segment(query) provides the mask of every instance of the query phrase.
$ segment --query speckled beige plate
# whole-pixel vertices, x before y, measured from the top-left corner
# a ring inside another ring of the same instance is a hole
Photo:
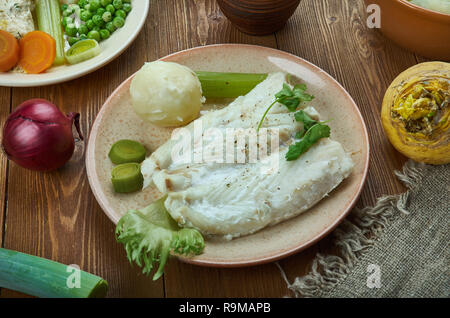
[[[332,138],[342,143],[346,151],[350,152],[356,165],[351,176],[347,179],[326,198],[308,211],[297,217],[251,235],[228,242],[207,240],[204,254],[191,258],[181,258],[187,262],[207,266],[234,267],[258,264],[276,260],[302,250],[318,241],[331,231],[347,214],[354,205],[360,193],[367,175],[369,156],[369,147],[367,130],[357,106],[347,92],[331,77],[321,69],[300,58],[281,51],[263,47],[247,45],[231,45],[227,44],[201,47],[179,52],[163,58],[163,60],[181,63],[195,70],[245,72],[262,72],[283,71],[293,74],[307,84],[309,92],[316,97],[312,104],[324,118],[334,118],[329,124],[332,129]],[[115,224],[128,210],[146,206],[160,195],[154,188],[148,188],[141,193],[123,195],[114,193],[110,181],[110,173],[113,167],[107,155],[111,145],[116,141],[124,138],[137,140],[144,144],[148,150],[153,151],[170,137],[171,129],[162,129],[143,122],[131,110],[129,90],[131,76],[113,93],[103,106],[96,119],[90,135],[87,152],[87,172],[92,190],[102,208]]]

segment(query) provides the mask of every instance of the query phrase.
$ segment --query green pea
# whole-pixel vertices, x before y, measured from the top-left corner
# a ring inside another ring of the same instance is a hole
[[[78,28],[78,32],[81,36],[81,34],[88,34],[89,30],[90,31],[88,27],[84,24],[83,24]]]
[[[88,2],[87,0],[79,0],[78,3],[78,5],[81,7],[79,8],[84,8]]]
[[[96,26],[101,25],[103,22],[103,20],[101,16],[99,15],[94,15],[92,18],[92,20]]]
[[[89,32],[87,36],[89,40],[90,39],[93,39],[97,41],[97,42],[100,41],[100,33],[98,31],[94,30],[93,30]]]
[[[81,34],[79,38],[81,39],[79,40],[83,40],[88,39],[87,35],[85,34]]]
[[[80,40],[79,38],[75,37],[68,37],[68,42],[70,46],[72,46]]]
[[[122,18],[120,17],[116,17],[113,19],[113,23],[115,27],[120,28],[124,26],[125,22],[126,21]]]
[[[89,30],[91,30],[95,27],[95,23],[91,20],[87,20],[89,21],[86,21],[85,25],[87,26]]]
[[[62,20],[62,24],[64,28],[69,24],[73,23],[73,18],[69,17],[64,17]]]
[[[112,14],[109,12],[105,12],[102,16],[103,21],[106,22],[106,23],[111,21],[112,19]]]
[[[96,26],[91,30],[94,31],[100,32],[101,28],[100,26]]]
[[[63,11],[63,15],[64,17],[69,16],[71,16],[74,12],[73,8],[68,7],[67,9]]]
[[[108,22],[108,24],[107,22],[105,28],[111,33],[115,32],[117,28],[116,27],[112,22]]]
[[[72,9],[74,13],[78,15],[79,14],[81,9],[80,9],[79,5],[75,4],[70,4],[72,5],[68,5],[70,6],[68,7]]]
[[[97,15],[102,16],[106,11],[106,9],[104,8],[99,8],[96,13]]]
[[[78,31],[74,23],[69,23],[71,24],[67,24],[66,28],[65,26],[65,31],[68,36],[72,36],[73,37],[77,35]]]
[[[106,39],[110,37],[110,33],[107,29],[104,29],[100,30],[100,35],[102,39]]]
[[[113,0],[100,0],[101,5],[104,7],[105,7],[113,2],[111,1]]]
[[[109,13],[114,14],[116,9],[115,8],[112,4],[110,4],[106,6],[106,11],[111,12]]]
[[[89,8],[90,11],[94,13],[95,12],[100,8],[100,1],[98,0],[90,0],[89,3],[90,7]]]
[[[84,21],[85,22],[91,19],[92,17],[92,13],[90,11],[86,10],[82,10],[80,13],[80,20]]]
[[[124,3],[123,6],[123,10],[127,13],[129,13],[132,9],[132,5],[129,3]]]
[[[123,4],[122,0],[113,0],[113,2],[112,3],[116,10],[117,9],[122,9],[123,5]]]
[[[121,18],[125,19],[127,14],[126,13],[125,11],[120,9],[121,10],[117,10],[115,13],[116,18],[117,17],[121,17]]]

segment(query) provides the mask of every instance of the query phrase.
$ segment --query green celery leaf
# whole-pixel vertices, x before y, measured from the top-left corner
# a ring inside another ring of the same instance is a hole
[[[275,94],[275,98],[278,99],[282,99],[287,97],[291,97],[295,95],[294,94],[292,90],[288,84],[284,83],[282,88],[279,92]]]
[[[295,85],[292,89],[287,83],[283,83],[283,87],[279,92],[275,94],[275,100],[266,110],[262,118],[259,123],[257,130],[259,130],[268,112],[277,102],[287,107],[290,112],[295,112],[300,104],[300,103],[310,101],[315,97],[304,92],[308,87],[304,84],[299,84]]]
[[[303,129],[299,131],[298,131],[295,136],[295,139],[299,139],[303,138],[303,137],[306,132],[306,131],[307,130]]]
[[[304,130],[306,131],[310,129],[313,126],[318,123],[317,121],[313,119],[306,113],[302,110],[299,111],[294,114],[296,121],[301,122],[304,124]]]
[[[290,112],[294,112],[298,107],[300,103],[299,99],[295,97],[288,97],[286,98],[278,101],[278,102],[283,105],[287,107]]]
[[[305,84],[298,84],[294,86],[293,92],[295,97],[296,97],[302,102],[312,101],[314,98],[315,97],[304,92],[307,88]]]
[[[283,82],[283,87],[275,96],[278,102],[286,106],[290,110],[288,111],[294,112],[298,107],[301,102],[305,102],[310,101],[315,97],[304,92],[308,87],[304,84],[297,84],[291,89],[289,85]]]
[[[285,156],[286,160],[289,161],[295,160],[301,155],[307,151],[317,142],[322,138],[330,137],[330,127],[326,125],[318,123],[313,126],[309,129],[301,140],[290,146],[288,151]]]
[[[159,267],[153,277],[154,281],[162,276],[164,268],[171,251],[182,255],[201,254],[204,248],[204,241],[202,235],[196,229],[182,228],[171,218],[164,205],[166,196],[154,202],[145,208],[138,210],[131,210],[120,219],[116,228],[116,238],[118,242],[123,244],[126,250],[128,259],[131,263],[135,262],[138,266],[142,267],[143,274],[148,275],[152,270],[155,263],[159,263]]]

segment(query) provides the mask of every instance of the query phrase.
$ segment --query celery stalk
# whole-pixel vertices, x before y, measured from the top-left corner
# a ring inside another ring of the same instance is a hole
[[[86,298],[103,297],[107,294],[108,285],[106,281],[99,277],[83,271],[79,271],[79,286],[77,283],[76,273],[67,266],[50,260],[6,249],[0,247],[0,287],[6,288],[28,294],[33,296],[51,298]]]
[[[55,39],[56,43],[56,57],[54,61],[53,65],[61,65],[65,63],[64,46],[64,41],[62,28],[61,19],[60,5],[58,0],[35,0],[37,22],[39,30],[47,33]]]
[[[267,78],[267,74],[234,73],[225,73],[213,72],[197,71],[196,74],[201,82],[203,94],[206,98],[233,98],[247,94],[250,91],[258,84]]]

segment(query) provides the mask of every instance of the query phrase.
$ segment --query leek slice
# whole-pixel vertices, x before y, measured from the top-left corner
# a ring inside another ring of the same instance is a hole
[[[111,149],[108,155],[111,161],[115,164],[131,163],[133,162],[140,163],[144,160],[146,155],[146,151],[143,145],[133,140],[124,139],[118,141],[112,145]]]
[[[98,42],[92,39],[88,39],[77,42],[66,52],[66,57],[67,61],[71,64],[76,64],[92,58],[100,54],[101,50]]]
[[[73,269],[66,265],[39,257],[18,252],[2,248],[0,248],[0,287],[6,288],[28,294],[33,296],[51,298],[93,298],[105,297],[108,289],[108,283],[102,278],[80,270],[77,275]]]
[[[125,163],[117,166],[113,169],[111,174],[112,176],[111,181],[113,185],[115,192],[122,193],[128,193],[137,191],[142,189],[144,179],[140,168],[140,164],[136,163]]]

